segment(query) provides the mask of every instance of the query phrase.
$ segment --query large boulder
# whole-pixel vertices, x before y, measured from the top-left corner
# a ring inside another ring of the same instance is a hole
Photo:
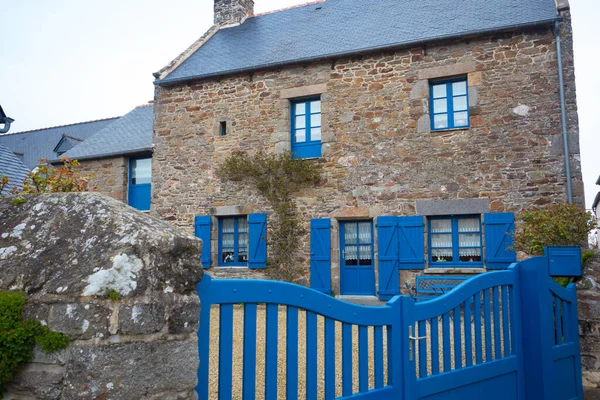
[[[59,353],[47,355],[36,349],[34,361],[26,367],[9,388],[8,398],[79,399],[136,399],[159,398],[190,399],[195,397],[196,373],[198,361],[196,336],[199,314],[199,302],[195,289],[203,274],[200,258],[201,241],[189,234],[106,196],[96,193],[70,193],[27,196],[22,204],[6,197],[0,200],[0,290],[23,290],[30,298],[24,314],[40,321],[51,329],[68,334],[71,339],[69,348]]]

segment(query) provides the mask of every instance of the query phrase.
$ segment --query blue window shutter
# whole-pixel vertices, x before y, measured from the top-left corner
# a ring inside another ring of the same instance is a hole
[[[424,220],[422,216],[405,216],[399,218],[399,269],[420,270],[424,269],[425,263],[424,238]]]
[[[394,216],[383,216],[377,218],[378,246],[378,260],[379,300],[388,300],[400,293],[399,286],[398,266],[399,262],[398,231],[398,217]]]
[[[252,269],[262,269],[266,268],[267,250],[267,232],[266,228],[267,218],[267,214],[250,214],[248,219],[249,231],[249,248],[248,267]]]
[[[331,221],[328,219],[312,219],[310,227],[310,287],[326,294],[330,294],[331,290]]]
[[[207,269],[211,267],[211,216],[195,216],[195,236],[199,238],[203,241],[203,246],[201,256],[201,260],[203,268]]]
[[[484,216],[485,239],[486,249],[486,265],[487,269],[505,269],[516,261],[516,253],[513,247],[514,219],[514,213],[486,213]]]

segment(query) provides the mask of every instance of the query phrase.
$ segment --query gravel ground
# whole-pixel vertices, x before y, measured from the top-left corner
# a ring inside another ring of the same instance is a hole
[[[242,399],[243,330],[243,306],[234,306],[233,374],[233,399]],[[211,336],[209,396],[212,400],[218,398],[218,382],[219,308],[214,306],[211,311]],[[257,348],[256,399],[264,399],[264,364],[265,342],[259,338],[265,338],[265,308],[259,306],[257,312]],[[286,316],[285,307],[281,306],[279,310],[279,334],[278,353],[279,357],[278,398],[284,398],[286,384],[285,380],[286,372],[285,361],[286,357],[285,338],[286,340],[285,328]],[[306,396],[305,389],[305,376],[306,352],[304,340],[305,336],[305,311],[299,310],[299,347],[298,351],[299,363],[299,398],[303,400]],[[342,396],[341,355],[341,323],[336,323],[336,397]],[[322,339],[318,341],[318,357],[317,361],[318,375],[318,399],[324,399],[324,370],[323,359],[324,346]],[[353,331],[353,393],[358,393],[358,350],[356,344],[358,340],[358,327],[354,326]],[[373,355],[373,329],[369,327],[369,389],[374,388]],[[324,324],[324,319],[320,315],[317,319],[318,327],[318,337],[323,338]],[[443,369],[443,347],[440,334],[439,350],[440,373]],[[431,374],[431,343],[427,338],[428,358],[428,374]],[[386,333],[384,328],[383,336],[384,340],[384,371],[387,372],[386,341]],[[463,342],[462,346],[463,366],[466,365],[465,354],[465,346]],[[453,325],[451,320],[450,325],[452,347],[454,342]],[[455,369],[454,358],[454,352],[451,348],[452,369]],[[414,359],[418,362],[420,356],[416,350]],[[442,333],[442,325],[440,320],[438,332]],[[471,326],[473,340],[475,327]],[[431,328],[427,326],[427,337]],[[384,383],[387,381],[387,373],[385,373]],[[464,329],[461,336],[464,337]],[[473,358],[475,352],[473,347]],[[484,333],[482,328],[482,338]]]

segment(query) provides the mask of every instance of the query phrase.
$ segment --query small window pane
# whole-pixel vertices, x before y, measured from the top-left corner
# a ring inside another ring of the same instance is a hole
[[[310,124],[311,122],[311,127],[320,127],[321,125],[321,114],[312,114],[311,117]]]
[[[439,98],[446,97],[447,95],[447,93],[446,84],[440,84],[438,85],[433,85],[433,97],[435,98]]]
[[[371,223],[369,222],[362,222],[358,224],[359,229],[358,236],[358,238],[360,243],[370,243],[372,242],[371,233]]]
[[[234,219],[232,218],[224,218],[222,222],[222,232],[227,233],[232,232],[230,233],[234,232]]]
[[[242,217],[238,219],[238,232],[242,233],[247,232],[248,232],[248,226],[247,217]]]
[[[479,232],[480,228],[479,222],[480,222],[479,218],[461,218],[459,219],[458,220],[458,228],[459,232]]]
[[[451,262],[453,261],[452,250],[453,249],[433,249],[432,252],[432,262]]]
[[[467,91],[467,86],[466,81],[461,81],[457,82],[452,83],[452,90],[453,96],[462,95],[466,95]]]
[[[462,247],[480,247],[481,245],[480,236],[477,232],[477,234],[459,234],[459,246]]]
[[[359,265],[371,265],[372,263],[372,255],[371,246],[369,245],[363,245],[359,246]]]
[[[431,237],[431,244],[432,248],[451,248],[452,246],[452,235],[448,234],[449,235],[439,234],[432,234]]]
[[[468,126],[468,113],[466,112],[458,112],[454,114],[454,125],[455,127],[459,127]]]
[[[306,117],[304,116],[297,116],[295,120],[295,128],[299,128],[298,129],[307,127],[306,126]]]
[[[431,231],[432,233],[441,232],[451,232],[451,220],[449,219],[435,219],[431,220]]]
[[[152,158],[146,158],[144,159],[140,159],[132,160],[132,184],[147,184],[151,183]]]
[[[481,253],[481,249],[477,248],[472,248],[474,249],[460,249],[459,252],[459,257],[461,262],[481,262],[482,260]]]
[[[467,110],[467,97],[465,96],[461,96],[459,97],[454,97],[453,99],[453,103],[454,111],[463,111]]]
[[[448,126],[448,115],[446,114],[437,114],[439,115],[434,115],[434,128],[436,129],[440,129],[447,128]]]
[[[345,233],[344,238],[345,244],[354,244],[356,243],[357,235],[357,225],[354,223],[348,223],[344,225]]]
[[[306,130],[304,129],[300,129],[295,131],[295,139],[296,143],[302,143],[306,141]]]
[[[310,112],[313,113],[320,113],[321,111],[321,104],[320,100],[316,100],[318,101],[312,101],[310,104]]]
[[[234,234],[223,234],[222,237],[222,247],[234,247]]]
[[[295,115],[302,115],[306,114],[306,103],[296,103],[295,106]]]
[[[237,261],[241,263],[244,263],[248,261],[248,253],[246,248],[240,248],[238,251],[238,259]]]
[[[357,248],[355,245],[353,246],[345,246],[345,253],[344,257],[347,265],[357,265],[356,259],[357,260],[358,259]]]
[[[238,239],[238,246],[241,247],[247,247],[248,243],[248,238],[247,233],[240,233]]]
[[[321,139],[321,128],[312,128],[311,131],[311,141],[320,141]]]
[[[234,263],[235,261],[234,257],[234,253],[233,249],[223,249],[222,252],[221,257],[222,263]]]
[[[443,113],[447,112],[447,100],[445,99],[437,99],[439,100],[434,100],[434,105],[433,112],[436,113]]]

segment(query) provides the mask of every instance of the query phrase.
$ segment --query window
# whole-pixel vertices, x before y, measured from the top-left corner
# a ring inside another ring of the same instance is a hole
[[[218,261],[220,266],[247,266],[248,258],[248,221],[247,216],[242,216],[238,217],[227,217],[219,219],[219,259]]]
[[[457,217],[429,218],[429,242],[430,266],[435,267],[482,267],[482,251],[481,220],[479,216],[461,216]]]
[[[130,161],[128,195],[128,204],[133,207],[141,211],[146,211],[150,210],[151,196],[151,184],[152,158],[132,158]]]
[[[468,91],[466,78],[462,78],[448,81],[434,82],[430,83],[431,119],[431,125],[433,130],[460,128],[464,128],[469,126]]]
[[[219,127],[220,135],[222,136],[226,136],[227,134],[227,123],[226,121],[222,121],[219,123]]]
[[[318,99],[308,99],[293,101],[291,105],[291,128],[292,132],[291,145],[291,150],[298,158],[316,158],[321,157],[321,101]]]

